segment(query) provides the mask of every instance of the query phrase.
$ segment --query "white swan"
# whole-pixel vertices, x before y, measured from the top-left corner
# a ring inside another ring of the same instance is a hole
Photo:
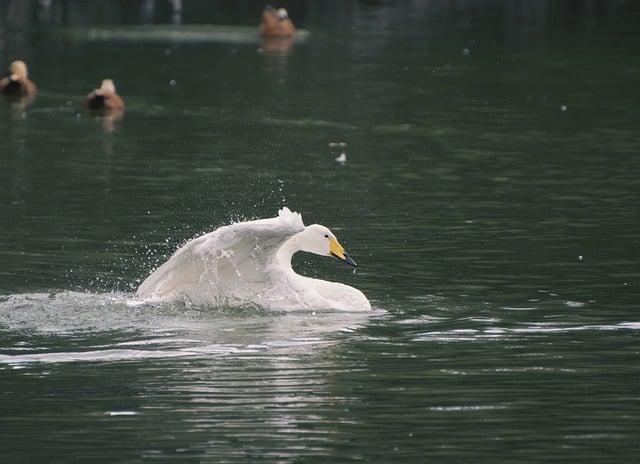
[[[361,291],[347,285],[302,276],[294,272],[291,266],[291,257],[298,251],[305,251],[325,256],[333,256],[355,267],[356,263],[346,254],[334,235],[327,227],[315,224],[305,227],[301,215],[284,207],[278,212],[278,217],[238,223],[226,226],[192,240],[176,251],[170,259],[154,271],[138,288],[137,297],[144,300],[157,301],[187,301],[198,304],[211,304],[217,306],[233,306],[256,305],[263,308],[279,310],[312,309],[330,309],[350,311],[371,310],[370,302]]]

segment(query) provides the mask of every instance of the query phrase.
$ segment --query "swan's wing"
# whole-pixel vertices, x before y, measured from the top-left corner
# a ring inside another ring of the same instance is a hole
[[[280,217],[234,224],[220,228],[205,240],[198,244],[195,252],[201,256],[208,256],[209,270],[215,267],[218,280],[230,282],[235,280],[239,283],[263,282],[269,277],[266,268],[282,244],[292,236],[305,229],[301,219],[297,222],[287,221]]]
[[[206,235],[190,241],[176,251],[166,262],[156,269],[142,282],[137,291],[137,297],[145,299],[153,297],[162,298],[167,298],[181,289],[193,284],[197,276],[204,274],[204,262],[196,256],[194,251],[200,242],[206,239]]]
[[[152,273],[140,286],[137,293],[140,298],[158,297],[167,298],[176,294],[188,294],[207,287],[211,291],[223,292],[228,288],[267,280],[268,276],[265,268],[282,244],[293,235],[305,229],[300,215],[283,208],[277,217],[228,225],[190,241],[175,252],[171,258]],[[217,295],[210,295],[211,299],[216,299]]]

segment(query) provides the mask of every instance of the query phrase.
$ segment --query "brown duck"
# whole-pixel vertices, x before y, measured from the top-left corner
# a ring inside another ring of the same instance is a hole
[[[289,19],[287,11],[285,8],[276,9],[271,6],[267,6],[263,9],[261,21],[259,28],[259,32],[262,37],[284,37],[294,35],[296,30],[293,22]]]
[[[116,92],[115,85],[111,79],[104,79],[101,84],[100,88],[94,90],[85,96],[85,105],[86,109],[94,111],[107,110],[123,110],[125,105],[123,100]]]
[[[18,60],[11,63],[8,74],[0,80],[0,93],[10,96],[21,97],[34,96],[37,91],[37,87],[28,77],[28,72],[26,64],[22,61]]]

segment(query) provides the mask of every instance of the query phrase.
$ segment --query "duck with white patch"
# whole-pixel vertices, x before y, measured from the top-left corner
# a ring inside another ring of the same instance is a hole
[[[9,72],[4,78],[0,79],[0,93],[13,97],[33,97],[37,91],[36,85],[29,79],[27,66],[24,61],[17,60],[10,63]]]
[[[88,111],[124,111],[125,103],[116,91],[115,85],[112,79],[104,79],[101,84],[100,88],[94,90],[85,96],[85,106]]]
[[[259,30],[260,35],[264,37],[289,37],[295,35],[296,29],[288,14],[287,10],[283,8],[276,9],[269,5],[267,5],[263,10]]]

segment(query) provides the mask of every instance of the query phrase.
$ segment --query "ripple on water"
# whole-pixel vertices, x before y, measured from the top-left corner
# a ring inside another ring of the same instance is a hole
[[[0,362],[17,367],[32,363],[111,362],[136,361],[156,359],[193,358],[229,356],[246,357],[283,353],[300,353],[333,344],[336,337],[347,336],[366,323],[370,315],[365,313],[322,312],[276,313],[260,310],[236,310],[163,305],[129,305],[131,295],[120,293],[99,294],[76,292],[61,292],[51,294],[39,293],[1,296],[0,301],[0,331],[6,332],[6,344],[0,357]]]

